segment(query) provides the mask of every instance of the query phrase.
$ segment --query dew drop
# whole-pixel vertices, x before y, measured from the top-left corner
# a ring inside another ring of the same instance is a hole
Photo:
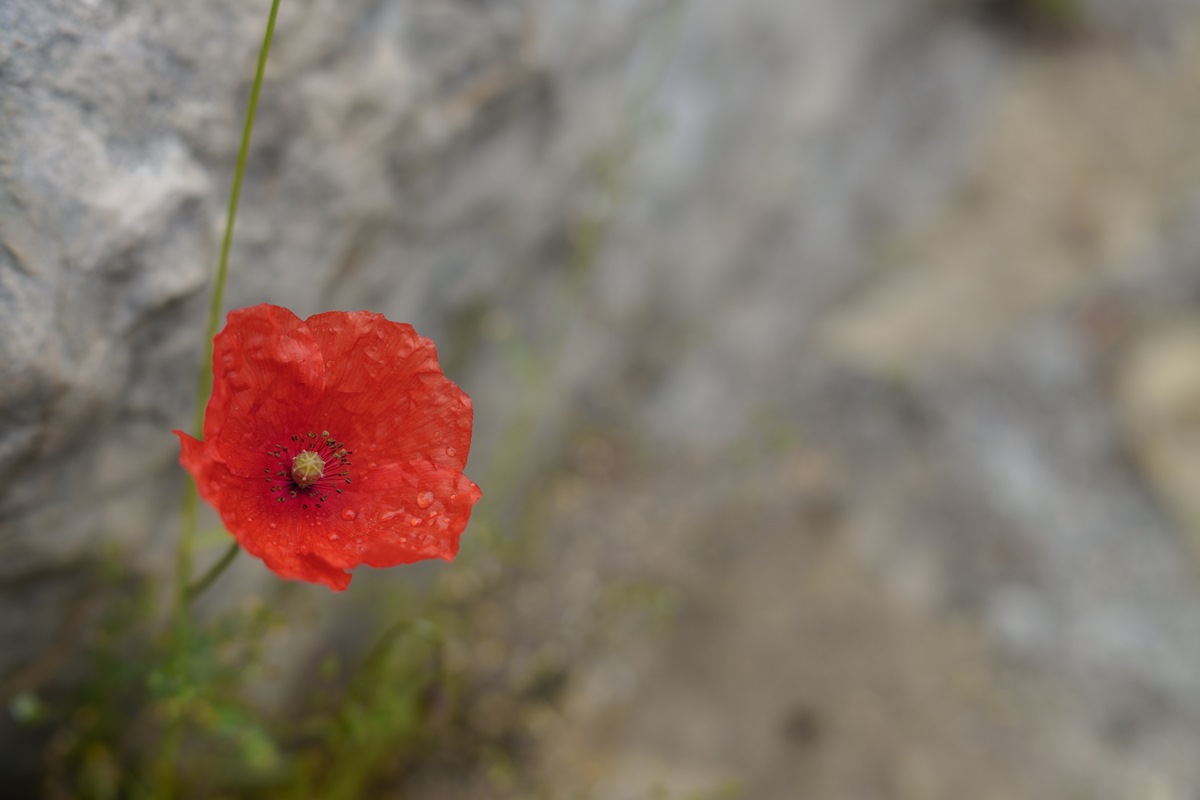
[[[445,452],[447,456],[453,457],[457,454],[456,448],[452,447],[447,447]]]
[[[378,448],[377,444],[372,443],[367,448],[369,452],[376,452]]]
[[[272,530],[274,530],[278,528],[278,524],[274,522],[269,522],[268,524],[268,528]]]
[[[331,541],[338,541],[340,537],[339,536],[339,535],[335,533],[331,533],[329,537],[330,542]]]
[[[414,528],[419,527],[424,523],[419,517],[414,516],[409,519],[410,526]]]
[[[357,513],[354,509],[346,508],[341,511],[340,515],[342,519],[348,521],[352,521],[356,519]]]
[[[428,508],[433,503],[434,499],[433,493],[429,491],[425,491],[418,495],[416,501],[419,508],[424,509]]]

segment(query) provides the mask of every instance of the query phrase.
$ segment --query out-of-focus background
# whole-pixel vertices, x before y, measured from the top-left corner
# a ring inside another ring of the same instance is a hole
[[[410,770],[404,796],[595,798],[1196,798],[1200,783],[1200,8],[1166,0],[286,0],[280,13],[239,217],[227,306],[275,301],[300,313],[370,307],[437,340],[445,369],[476,401],[476,437],[468,472],[485,490],[459,562],[359,575],[347,595],[275,584],[247,557],[221,587],[226,598],[275,597],[296,633],[275,643],[275,706],[305,688],[304,658],[351,630],[365,602],[399,583],[417,593],[432,585],[468,619],[447,655],[473,684],[474,768]],[[172,429],[189,420],[210,278],[266,1],[1,0],[0,11],[0,678],[9,773],[19,773],[47,744],[22,728],[20,708],[86,677],[74,659],[117,587],[99,566],[114,556],[134,575],[169,576],[182,478]]]

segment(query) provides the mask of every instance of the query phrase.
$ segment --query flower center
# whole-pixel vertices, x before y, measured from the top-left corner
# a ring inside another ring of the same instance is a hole
[[[336,440],[327,430],[318,434],[310,431],[305,434],[292,435],[290,445],[277,445],[266,452],[277,462],[275,467],[264,467],[265,478],[280,504],[298,498],[303,509],[307,509],[310,503],[319,509],[331,491],[341,495],[344,486],[351,483],[349,457],[353,453],[346,449],[343,442]]]
[[[303,450],[292,460],[291,478],[299,487],[306,487],[316,482],[324,476],[325,462],[318,453],[308,450]]]

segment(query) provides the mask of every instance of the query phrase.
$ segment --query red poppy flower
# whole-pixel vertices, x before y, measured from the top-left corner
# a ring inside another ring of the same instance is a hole
[[[214,338],[214,386],[204,422],[204,442],[176,430],[182,444],[181,463],[196,480],[201,496],[217,509],[226,527],[248,552],[282,577],[321,583],[339,591],[348,587],[355,566],[386,567],[431,558],[452,559],[480,489],[462,473],[470,446],[473,412],[470,398],[440,371],[433,342],[417,335],[412,327],[369,312],[326,312],[302,320],[284,307],[261,305],[229,313],[225,329]]]

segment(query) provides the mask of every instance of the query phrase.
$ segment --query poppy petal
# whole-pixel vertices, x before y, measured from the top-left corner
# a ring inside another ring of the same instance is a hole
[[[318,397],[324,385],[324,363],[313,339],[304,323],[288,309],[267,304],[229,312],[225,328],[214,338],[213,363],[213,392],[207,407],[204,430],[206,441],[219,433],[228,415],[239,411],[228,403],[232,395],[248,391],[260,397]]]

